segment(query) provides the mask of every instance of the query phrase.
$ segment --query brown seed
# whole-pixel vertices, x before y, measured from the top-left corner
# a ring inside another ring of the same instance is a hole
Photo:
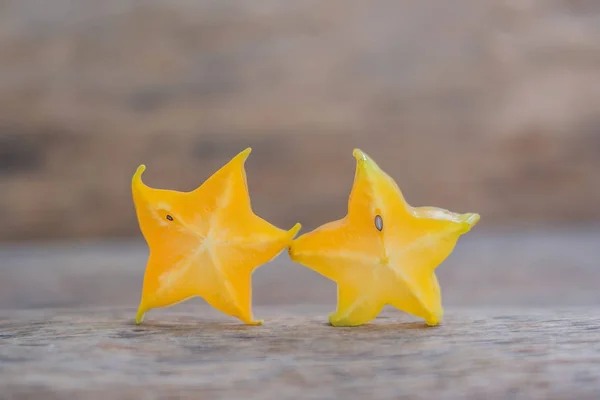
[[[381,231],[383,230],[383,220],[381,216],[380,215],[376,215],[375,220],[375,225],[378,230]]]

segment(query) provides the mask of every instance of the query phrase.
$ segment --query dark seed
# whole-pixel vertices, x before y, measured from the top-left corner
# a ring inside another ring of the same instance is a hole
[[[381,216],[380,215],[376,215],[375,220],[375,225],[378,230],[381,231],[383,230],[383,220]]]
[[[173,221],[173,217],[170,215],[166,215],[166,219],[170,221]]]

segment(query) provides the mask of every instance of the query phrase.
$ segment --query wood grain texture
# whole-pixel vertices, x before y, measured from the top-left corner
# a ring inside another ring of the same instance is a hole
[[[194,299],[170,308],[150,311],[140,327],[133,324],[148,249],[140,242],[32,244],[0,248],[0,399],[152,399],[175,398],[212,399],[597,399],[600,392],[600,267],[600,230],[580,228],[576,230],[480,232],[465,236],[449,259],[438,268],[446,313],[442,326],[428,329],[422,321],[390,308],[372,323],[359,328],[333,328],[327,324],[327,315],[335,309],[335,284],[288,260],[286,253],[254,273],[254,316],[266,320],[263,327],[248,327]]]
[[[456,308],[449,309],[443,326],[430,328],[398,312],[386,312],[371,324],[356,328],[335,328],[326,324],[326,309],[311,307],[266,307],[261,310],[267,319],[263,327],[248,327],[213,314],[202,307],[194,311],[159,312],[141,326],[132,325],[131,318],[134,309],[45,310],[0,314],[0,398],[156,399],[163,398],[227,399],[320,399],[333,398],[356,399],[476,399],[481,398],[574,399],[593,399],[600,393],[600,314],[597,309],[583,308],[561,310]]]

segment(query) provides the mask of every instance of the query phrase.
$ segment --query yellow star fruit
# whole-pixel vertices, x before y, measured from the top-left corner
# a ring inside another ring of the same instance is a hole
[[[213,307],[250,325],[257,325],[263,322],[253,318],[251,307],[252,288],[251,275],[256,268],[277,256],[283,249],[287,248],[301,227],[299,223],[288,231],[277,228],[252,212],[244,165],[252,149],[248,148],[239,154],[196,189],[189,192],[157,189],[149,187],[142,182],[141,176],[145,169],[144,164],[138,168],[132,180],[132,193],[140,228],[149,248],[149,253],[143,284],[141,299],[135,322],[140,323],[148,310],[173,305],[195,296],[200,296]]]
[[[376,163],[357,148],[353,153],[357,163],[353,187],[349,198],[347,215],[342,219],[325,224],[311,232],[302,235],[292,242],[288,252],[292,259],[336,282],[338,291],[337,310],[328,317],[333,326],[357,326],[373,320],[387,304],[423,319],[432,326],[439,324],[443,316],[440,287],[435,272],[436,267],[451,254],[460,236],[470,230],[479,220],[479,215],[474,213],[458,214],[436,207],[411,207],[405,200],[395,181],[378,167]]]

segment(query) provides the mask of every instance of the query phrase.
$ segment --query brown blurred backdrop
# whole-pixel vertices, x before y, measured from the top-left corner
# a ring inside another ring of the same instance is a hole
[[[138,164],[146,163],[145,181],[153,186],[189,191],[246,146],[254,149],[246,167],[255,212],[283,228],[302,221],[305,231],[343,214],[355,167],[351,149],[359,146],[395,178],[412,205],[436,205],[460,212],[480,212],[483,227],[547,225],[596,222],[600,221],[600,2],[593,0],[514,0],[328,1],[89,0],[0,0],[0,217],[0,240],[139,236],[130,193],[130,178]]]

